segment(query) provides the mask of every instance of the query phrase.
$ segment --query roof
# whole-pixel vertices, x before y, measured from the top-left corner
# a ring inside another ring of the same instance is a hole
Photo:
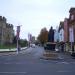
[[[73,7],[72,8],[71,7],[69,11],[70,13],[75,11],[75,8]]]

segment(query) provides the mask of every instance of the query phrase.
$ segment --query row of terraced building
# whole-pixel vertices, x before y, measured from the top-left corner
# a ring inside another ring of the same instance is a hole
[[[69,10],[69,18],[65,18],[64,21],[60,21],[59,27],[58,30],[55,30],[56,35],[57,34],[57,31],[58,31],[59,34],[55,37],[55,42],[59,41],[60,47],[63,48],[63,51],[67,51],[67,52],[75,52],[75,8],[70,8],[70,10]],[[58,36],[59,35],[59,37]],[[58,38],[57,37],[58,37]],[[59,39],[58,39],[59,38]]]

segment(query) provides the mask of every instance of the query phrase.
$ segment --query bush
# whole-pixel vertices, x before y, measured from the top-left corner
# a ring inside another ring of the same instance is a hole
[[[7,49],[12,48],[16,48],[16,44],[6,44],[4,45],[0,45],[0,49]]]
[[[28,41],[26,40],[21,40],[20,39],[19,44],[21,47],[25,47],[28,46]]]

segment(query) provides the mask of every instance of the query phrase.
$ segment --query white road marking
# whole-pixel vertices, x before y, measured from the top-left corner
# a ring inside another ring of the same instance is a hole
[[[71,72],[71,71],[59,70],[61,71],[56,71],[59,72]]]
[[[1,73],[4,74],[26,74],[28,72],[0,72],[1,75]]]
[[[9,62],[7,63],[3,63],[6,64],[25,64],[20,62],[14,62],[16,63],[12,62],[11,63]]]

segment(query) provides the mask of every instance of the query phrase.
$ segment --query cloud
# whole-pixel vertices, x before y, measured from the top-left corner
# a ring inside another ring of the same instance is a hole
[[[0,0],[0,15],[2,15],[6,17],[9,23],[15,24],[13,25],[16,26],[19,24],[23,25],[22,26],[21,29],[22,27],[21,32],[21,37],[25,37],[26,36],[28,32],[30,32],[36,35],[38,34],[41,28],[46,27],[49,29],[49,26],[53,25],[55,27],[60,24],[58,23],[62,20],[63,21],[65,17],[68,17],[69,16],[69,12],[68,12],[71,6],[75,6],[75,0],[63,0],[65,1],[61,0]],[[15,28],[16,30],[16,27]]]

